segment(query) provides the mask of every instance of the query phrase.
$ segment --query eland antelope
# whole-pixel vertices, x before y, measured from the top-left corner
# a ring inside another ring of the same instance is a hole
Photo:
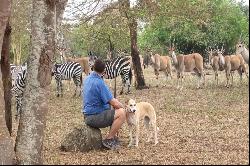
[[[205,76],[203,66],[203,57],[198,53],[194,53],[186,55],[180,54],[177,56],[176,57],[175,51],[175,47],[170,47],[169,49],[169,53],[172,57],[175,68],[177,72],[177,89],[179,89],[179,79],[181,79],[181,85],[180,89],[184,88],[183,87],[183,78],[184,72],[190,72],[194,71],[197,75],[199,78],[197,88],[200,88],[200,83],[202,78],[203,80],[203,84],[205,87]]]

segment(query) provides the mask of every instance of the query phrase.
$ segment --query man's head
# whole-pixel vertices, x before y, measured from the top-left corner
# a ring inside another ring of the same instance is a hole
[[[93,67],[93,70],[97,72],[102,74],[104,72],[105,68],[105,63],[99,59],[95,60]]]

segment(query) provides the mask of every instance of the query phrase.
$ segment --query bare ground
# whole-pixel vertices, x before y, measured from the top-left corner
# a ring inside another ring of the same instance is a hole
[[[152,67],[144,70],[146,83],[151,87],[149,89],[139,90],[132,89],[132,94],[119,96],[117,97],[123,104],[126,98],[134,98],[137,102],[144,101],[150,102],[155,107],[157,115],[157,121],[159,128],[159,143],[155,147],[152,143],[146,143],[145,129],[142,129],[140,137],[139,147],[127,148],[129,138],[127,124],[124,124],[119,134],[122,146],[119,151],[104,150],[85,153],[62,152],[59,148],[63,137],[75,127],[83,123],[83,118],[81,112],[82,103],[81,98],[72,98],[73,92],[65,92],[64,97],[58,99],[55,95],[55,84],[52,84],[52,91],[49,101],[49,112],[47,118],[47,125],[44,146],[44,164],[146,164],[215,164],[249,164],[249,86],[247,78],[244,75],[242,85],[239,81],[239,76],[235,73],[234,86],[230,88],[224,87],[225,81],[225,72],[220,73],[220,82],[217,87],[214,81],[214,75],[208,75],[206,78],[207,84],[205,89],[196,89],[197,78],[191,75],[185,76],[184,89],[180,91],[176,89],[176,77],[175,72],[172,80],[166,80],[162,72],[159,80],[155,80]],[[108,129],[102,129],[103,136],[107,133]],[[120,85],[120,79],[118,79],[118,85]],[[18,125],[15,124],[15,131]]]

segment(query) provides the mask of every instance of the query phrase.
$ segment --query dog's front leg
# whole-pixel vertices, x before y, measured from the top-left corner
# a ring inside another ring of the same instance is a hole
[[[130,134],[130,141],[128,147],[131,147],[133,144],[133,133],[132,129],[133,131],[132,125],[129,126]]]
[[[137,121],[136,124],[136,139],[135,146],[138,147],[139,139],[139,121]]]

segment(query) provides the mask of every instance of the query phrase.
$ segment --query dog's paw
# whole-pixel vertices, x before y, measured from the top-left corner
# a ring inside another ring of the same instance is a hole
[[[129,143],[128,147],[127,145],[128,148],[132,147],[132,143]]]

